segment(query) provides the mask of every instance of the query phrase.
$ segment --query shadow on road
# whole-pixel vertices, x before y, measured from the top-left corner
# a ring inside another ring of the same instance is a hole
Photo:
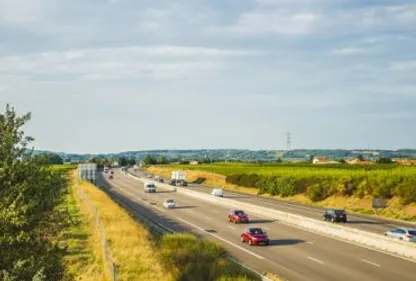
[[[224,195],[224,198],[227,198],[234,199],[232,198],[237,199],[241,199],[252,198],[248,196],[231,195]]]
[[[173,209],[186,209],[195,208],[198,206],[178,206]]]
[[[305,240],[295,239],[276,239],[274,240],[270,240],[269,243],[270,246],[283,246],[294,245],[307,242]]]
[[[354,221],[349,220],[345,223],[350,224],[367,224],[376,225],[385,224],[382,222],[371,221],[359,220],[352,220]]]
[[[255,224],[268,223],[272,223],[277,221],[275,220],[259,219],[255,220],[249,220],[249,223],[251,224]]]

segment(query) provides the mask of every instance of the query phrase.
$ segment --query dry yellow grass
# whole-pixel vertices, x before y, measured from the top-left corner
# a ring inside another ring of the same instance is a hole
[[[187,180],[190,182],[197,180],[199,178],[204,178],[207,180],[202,184],[210,186],[221,187],[226,189],[245,193],[254,195],[258,193],[258,189],[250,187],[244,187],[236,185],[231,184],[226,182],[226,177],[225,176],[209,172],[197,170],[184,170],[187,174]],[[178,169],[163,167],[151,166],[145,169],[150,173],[162,176],[169,178],[171,177],[171,172]]]
[[[125,210],[120,207],[115,203],[103,192],[93,185],[87,182],[81,182],[80,185],[84,192],[88,195],[99,211],[101,221],[107,236],[111,254],[118,270],[118,281],[134,281],[139,280],[143,281],[152,280],[167,281],[172,280],[172,275],[163,268],[158,258],[159,254],[156,245],[147,229],[133,220]]]

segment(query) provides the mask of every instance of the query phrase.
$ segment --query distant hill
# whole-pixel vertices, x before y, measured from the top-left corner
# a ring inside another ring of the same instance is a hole
[[[364,158],[374,160],[381,157],[396,158],[416,158],[416,149],[386,150],[343,150],[339,149],[335,150],[327,149],[302,149],[286,151],[278,150],[255,150],[233,149],[223,149],[205,150],[202,149],[198,150],[155,150],[129,151],[117,153],[97,154],[70,154],[62,152],[54,152],[64,159],[69,159],[73,161],[84,161],[93,158],[115,159],[121,157],[140,159],[144,159],[147,154],[156,157],[162,154],[169,159],[186,160],[194,160],[248,161],[275,161],[279,158],[283,160],[307,160],[312,156],[317,156],[321,157],[326,156],[335,159],[343,159],[357,157],[360,153]],[[35,153],[44,153],[49,151],[35,151]]]

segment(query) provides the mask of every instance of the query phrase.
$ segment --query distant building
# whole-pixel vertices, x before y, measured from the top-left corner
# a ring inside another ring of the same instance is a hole
[[[195,160],[194,161],[190,161],[190,165],[199,165],[199,162]]]
[[[313,164],[335,164],[339,162],[333,161],[328,157],[314,157],[312,161]]]
[[[392,159],[393,162],[398,164],[401,165],[416,165],[416,159],[403,159],[400,158],[396,159]]]
[[[351,158],[353,159],[348,159],[344,161],[348,164],[355,165],[368,165],[373,164],[373,162],[368,160],[361,160],[357,158]]]

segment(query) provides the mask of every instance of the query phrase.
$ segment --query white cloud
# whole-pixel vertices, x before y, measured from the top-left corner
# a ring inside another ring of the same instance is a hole
[[[332,50],[332,53],[338,55],[347,55],[345,56],[351,55],[355,55],[365,53],[367,52],[367,50],[362,48],[339,48],[341,49],[336,49]]]
[[[252,51],[198,47],[180,46],[167,46],[141,46],[76,50],[61,52],[48,52],[19,56],[12,56],[0,58],[0,67],[4,73],[11,75],[35,77],[44,75],[53,76],[69,75],[91,79],[128,79],[142,77],[146,77],[158,79],[172,79],[200,73],[206,73],[215,69],[220,69],[226,57],[243,56],[259,53]]]
[[[409,60],[407,61],[401,61],[395,62],[390,65],[390,70],[395,71],[403,71],[416,70],[416,60]]]
[[[241,14],[238,19],[236,24],[230,28],[231,31],[240,34],[256,35],[261,34],[272,34],[272,33],[284,35],[301,35],[308,34],[313,32],[321,16],[320,14],[308,13],[291,13],[280,11],[258,11],[260,12],[245,13]]]
[[[42,20],[47,6],[49,1],[47,0],[0,0],[0,25],[2,21],[3,22],[14,24],[24,24],[38,22]]]

